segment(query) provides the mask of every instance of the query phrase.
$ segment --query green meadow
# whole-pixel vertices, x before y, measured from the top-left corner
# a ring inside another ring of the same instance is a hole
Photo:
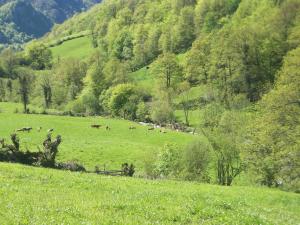
[[[71,57],[81,59],[85,59],[85,58],[90,56],[94,49],[93,49],[90,37],[86,36],[78,38],[77,38],[67,41],[64,42],[60,45],[50,48],[52,52],[54,60],[58,58],[69,58]]]
[[[256,224],[267,225],[281,224],[288,225],[294,225],[299,224],[300,218],[300,195],[264,188],[238,187],[225,187],[185,182],[149,180],[134,178],[124,178],[75,173],[47,169],[28,167],[15,164],[0,163],[0,224],[114,224],[220,224],[229,224],[233,225],[246,224],[252,225]]]
[[[20,142],[23,149],[37,150],[42,147],[42,143],[46,136],[48,129],[54,129],[53,136],[60,134],[64,140],[59,148],[58,161],[68,161],[75,160],[81,163],[89,169],[94,169],[94,166],[98,165],[102,166],[106,165],[107,169],[119,169],[124,162],[132,163],[137,166],[137,173],[142,172],[145,156],[162,148],[165,144],[174,143],[179,146],[183,146],[195,139],[200,137],[168,130],[167,133],[160,133],[159,128],[153,131],[149,131],[147,126],[142,126],[137,123],[124,120],[100,117],[75,117],[44,115],[27,115],[13,112],[17,110],[20,112],[22,108],[21,104],[7,103],[0,103],[0,109],[3,113],[0,113],[0,137],[9,139],[10,134],[19,128],[26,127],[31,127],[34,129],[29,133],[19,133]],[[92,123],[102,125],[100,129],[91,128]],[[135,126],[136,130],[130,130],[129,126]],[[38,127],[42,127],[41,132],[36,131]],[[105,126],[109,126],[111,130],[107,131]]]

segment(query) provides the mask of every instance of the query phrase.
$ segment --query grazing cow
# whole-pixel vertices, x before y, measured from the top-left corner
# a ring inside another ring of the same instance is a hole
[[[162,134],[168,133],[164,130],[160,130],[160,133],[164,133]]]
[[[106,130],[108,131],[112,129],[108,126],[106,126]]]
[[[91,128],[95,128],[98,129],[102,126],[100,125],[91,125]]]
[[[23,132],[27,131],[28,133],[33,129],[30,127],[23,127],[25,128],[17,129],[17,132]]]
[[[135,130],[137,128],[133,126],[130,126],[129,129],[131,130]]]

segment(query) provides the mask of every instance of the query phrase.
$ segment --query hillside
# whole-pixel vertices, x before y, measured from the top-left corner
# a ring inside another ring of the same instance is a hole
[[[228,188],[210,185],[169,181],[155,181],[139,179],[110,177],[64,172],[46,169],[33,168],[16,165],[0,163],[0,191],[3,195],[0,206],[1,212],[0,222],[7,224],[51,224],[55,223],[74,224],[96,224],[100,222],[104,224],[247,224],[255,225],[280,224],[293,225],[299,222],[299,208],[300,200],[299,195],[262,188],[236,187]]]
[[[0,44],[20,44],[28,41],[34,38],[38,38],[50,31],[54,24],[61,23],[76,13],[81,12],[100,2],[100,0],[72,0],[66,1],[50,0],[52,1],[36,0],[27,1],[21,0],[2,0],[0,3]]]
[[[18,52],[8,48],[0,56],[0,101],[22,103],[23,114],[5,114],[11,125],[2,135],[7,137],[16,126],[38,126],[37,118],[47,127],[53,122],[67,141],[62,143],[62,151],[58,156],[59,160],[76,158],[91,168],[97,161],[117,166],[125,160],[132,161],[140,168],[143,163],[141,158],[147,158],[145,173],[147,177],[187,180],[230,186],[241,183],[251,185],[262,185],[296,192],[300,192],[299,161],[300,110],[299,106],[300,92],[299,60],[300,56],[300,2],[296,0],[173,0],[136,0],[132,1],[109,0],[71,18],[56,26],[45,36],[26,45],[24,51]],[[91,130],[88,124],[100,122],[112,124],[111,132]],[[35,136],[31,133],[20,137],[27,140],[32,150],[37,149],[33,146],[41,142],[42,136]],[[62,117],[33,115],[36,107],[42,112],[57,111],[71,117]],[[131,125],[138,122],[152,124],[149,130],[145,127],[129,129]],[[75,132],[68,130],[67,120]],[[73,116],[80,115],[86,118],[78,118]],[[98,154],[101,149],[105,156]]]

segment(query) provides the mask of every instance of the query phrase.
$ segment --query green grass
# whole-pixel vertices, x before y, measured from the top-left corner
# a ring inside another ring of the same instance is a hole
[[[133,178],[106,177],[93,174],[84,174],[29,167],[13,164],[0,163],[0,224],[114,224],[246,224],[252,225],[257,224],[276,224],[295,225],[300,223],[300,195],[263,188],[237,187],[225,187],[184,182],[168,181],[156,181]]]
[[[150,71],[151,70],[146,68],[148,67],[144,67],[136,71],[129,74],[129,78],[140,87],[146,89],[144,90],[148,90],[151,93],[153,91],[155,79],[154,78],[151,74]]]
[[[58,58],[67,58],[71,57],[76,58],[83,59],[91,55],[91,53],[95,50],[92,46],[91,41],[89,37],[85,36],[64,42],[60,45],[50,48],[53,54],[53,58],[56,60]]]
[[[199,124],[200,126],[203,114],[204,113],[200,110],[191,110],[189,113],[189,120],[190,126],[195,127],[199,127]],[[177,110],[175,111],[175,115],[177,119],[177,120],[183,123],[185,123],[185,118],[184,111],[182,110]]]
[[[12,113],[16,107],[21,111],[22,106],[17,104],[7,103],[0,103],[0,108],[2,112],[0,115],[0,137],[9,139],[9,136],[15,129],[25,127],[31,127],[35,130],[29,133],[20,133],[19,135],[21,144],[23,149],[38,149],[45,138],[48,129],[54,128],[54,135],[61,134],[63,139],[58,156],[58,161],[64,161],[77,160],[89,169],[93,169],[97,165],[105,165],[110,169],[119,169],[123,162],[134,163],[137,167],[137,173],[142,173],[143,169],[143,162],[146,155],[150,152],[156,151],[167,143],[176,143],[180,146],[183,146],[196,138],[190,134],[180,133],[169,131],[165,134],[160,133],[159,130],[152,131],[148,131],[148,128],[129,121],[99,117],[88,117],[84,118],[43,115],[29,115]],[[102,124],[104,127],[98,130],[90,128],[91,124]],[[104,130],[106,125],[111,126],[111,131]],[[137,130],[129,130],[129,126],[136,126]],[[37,132],[37,128],[41,126],[43,129],[41,133]]]

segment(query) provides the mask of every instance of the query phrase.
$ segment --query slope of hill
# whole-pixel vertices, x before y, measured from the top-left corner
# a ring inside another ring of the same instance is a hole
[[[182,146],[197,138],[193,135],[171,131],[164,134],[160,133],[158,129],[154,131],[148,131],[148,127],[142,126],[136,123],[128,121],[101,117],[94,117],[80,118],[72,117],[35,115],[13,114],[17,107],[20,112],[22,107],[20,104],[4,103],[0,103],[0,108],[2,112],[0,115],[0,138],[8,138],[10,134],[20,127],[32,127],[35,129],[30,133],[19,133],[20,141],[23,149],[37,149],[45,139],[48,129],[53,128],[55,132],[53,135],[60,134],[63,138],[63,142],[59,150],[58,161],[66,161],[77,160],[89,169],[94,169],[94,166],[106,164],[106,167],[112,169],[119,169],[124,162],[133,163],[137,166],[137,173],[143,173],[144,159],[147,157],[148,153],[155,152],[161,148],[166,144],[173,143]],[[101,124],[102,128],[97,130],[91,128],[91,124]],[[42,133],[35,130],[39,127],[43,127]],[[129,130],[129,126],[135,126],[137,130]],[[109,126],[111,130],[106,132],[105,126]]]
[[[34,38],[40,37],[51,30],[52,26],[57,23],[61,23],[78,12],[84,11],[102,0],[70,0],[66,1],[50,0],[51,1],[37,0],[26,1],[22,0],[2,0],[0,3],[0,26],[1,30],[0,39],[0,44],[8,44],[23,43]]]
[[[100,224],[148,224],[238,224],[259,225],[275,224],[296,225],[300,220],[299,210],[300,196],[296,194],[283,192],[264,188],[234,187],[230,188],[217,186],[184,182],[164,181],[157,181],[128,178],[105,177],[97,175],[73,173],[8,164],[0,162],[0,192],[2,196],[0,207],[1,213],[0,224]]]

